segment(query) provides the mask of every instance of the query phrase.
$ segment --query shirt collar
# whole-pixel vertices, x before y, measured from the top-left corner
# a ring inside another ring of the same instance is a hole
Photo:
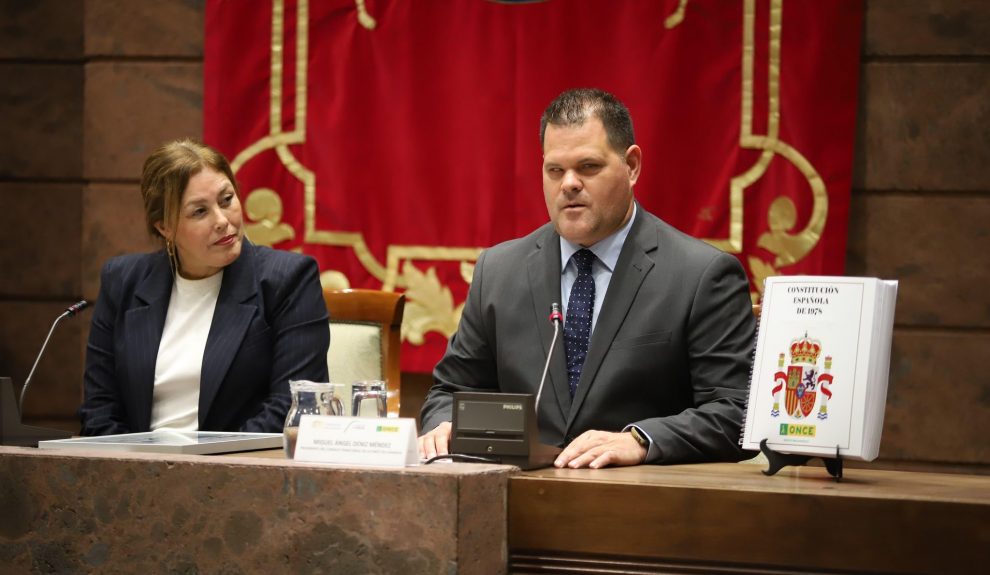
[[[638,207],[634,201],[633,206],[633,213],[625,225],[611,235],[601,240],[587,249],[593,252],[600,262],[605,265],[609,272],[613,272],[622,248],[637,214]],[[585,248],[569,241],[560,236],[561,268],[562,273],[574,253]]]

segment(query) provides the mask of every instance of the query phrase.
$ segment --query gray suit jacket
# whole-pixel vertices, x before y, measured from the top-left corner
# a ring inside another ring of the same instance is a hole
[[[747,277],[736,258],[682,233],[639,207],[633,226],[622,249],[599,315],[575,397],[570,399],[562,334],[558,339],[539,406],[540,437],[542,442],[564,446],[586,430],[618,431],[633,423],[642,429],[655,441],[648,458],[649,463],[671,463],[743,459],[746,455],[738,445],[747,390],[755,328]],[[560,301],[560,239],[550,222],[529,235],[491,248],[479,257],[459,327],[434,372],[434,381],[421,413],[423,432],[451,418],[452,391],[494,391],[535,394],[554,330],[548,319],[552,302]]]
[[[329,344],[329,324],[316,262],[310,257],[253,245],[245,239],[238,259],[226,267],[204,353],[199,396],[199,430],[216,431],[281,432],[290,403],[289,379],[328,380],[326,356]],[[126,255],[110,259],[104,266],[88,342],[84,380],[84,400],[80,410],[83,436],[147,431],[150,425],[156,362],[174,280],[164,250],[156,253]]]

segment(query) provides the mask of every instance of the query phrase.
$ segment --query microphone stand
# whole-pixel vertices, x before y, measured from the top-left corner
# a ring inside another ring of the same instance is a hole
[[[426,464],[438,459],[450,459],[464,461],[481,461],[515,465],[524,470],[551,466],[562,449],[554,445],[547,445],[539,442],[538,427],[538,407],[562,319],[559,304],[553,302],[549,319],[554,326],[554,334],[535,399],[532,394],[468,392],[453,392],[452,429],[450,439],[450,454],[433,457]],[[515,414],[522,411],[522,418],[512,415],[506,417],[506,413]]]
[[[65,439],[70,437],[72,433],[62,430],[29,426],[22,424],[23,402],[29,385],[42,356],[56,327],[64,318],[73,316],[83,309],[89,306],[89,302],[83,300],[68,307],[53,323],[24,384],[16,408],[15,403],[12,380],[7,377],[0,377],[0,444],[30,447],[37,447],[39,440],[60,439]]]
[[[563,316],[560,310],[560,305],[557,303],[553,303],[551,309],[550,320],[554,327],[554,333],[547,356],[544,368],[536,396],[534,406],[534,411],[538,418],[540,397],[541,397],[556,341],[557,341],[561,324],[563,320]]]

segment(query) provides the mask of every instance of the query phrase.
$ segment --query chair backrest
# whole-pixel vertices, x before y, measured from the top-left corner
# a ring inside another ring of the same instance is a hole
[[[388,414],[398,416],[401,397],[401,350],[400,333],[405,301],[403,294],[373,290],[355,289],[336,290],[324,288],[323,295],[330,318],[331,342],[328,354],[328,367],[331,381],[348,384],[361,380],[385,380],[388,387]]]

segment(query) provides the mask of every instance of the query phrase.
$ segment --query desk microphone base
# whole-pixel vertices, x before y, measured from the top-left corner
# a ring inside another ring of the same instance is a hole
[[[525,470],[550,467],[562,448],[539,443],[533,394],[454,392],[453,397],[453,412],[450,452],[487,458],[508,465],[515,465]]]
[[[71,433],[61,430],[29,426],[21,423],[21,417],[13,389],[13,383],[11,379],[6,377],[0,377],[0,445],[12,446],[37,447],[40,440],[63,439],[71,437]]]
[[[539,469],[553,466],[553,462],[562,450],[560,447],[540,443],[530,446],[530,453],[525,456],[505,456],[497,457],[501,464],[516,466],[523,470],[528,470]]]

